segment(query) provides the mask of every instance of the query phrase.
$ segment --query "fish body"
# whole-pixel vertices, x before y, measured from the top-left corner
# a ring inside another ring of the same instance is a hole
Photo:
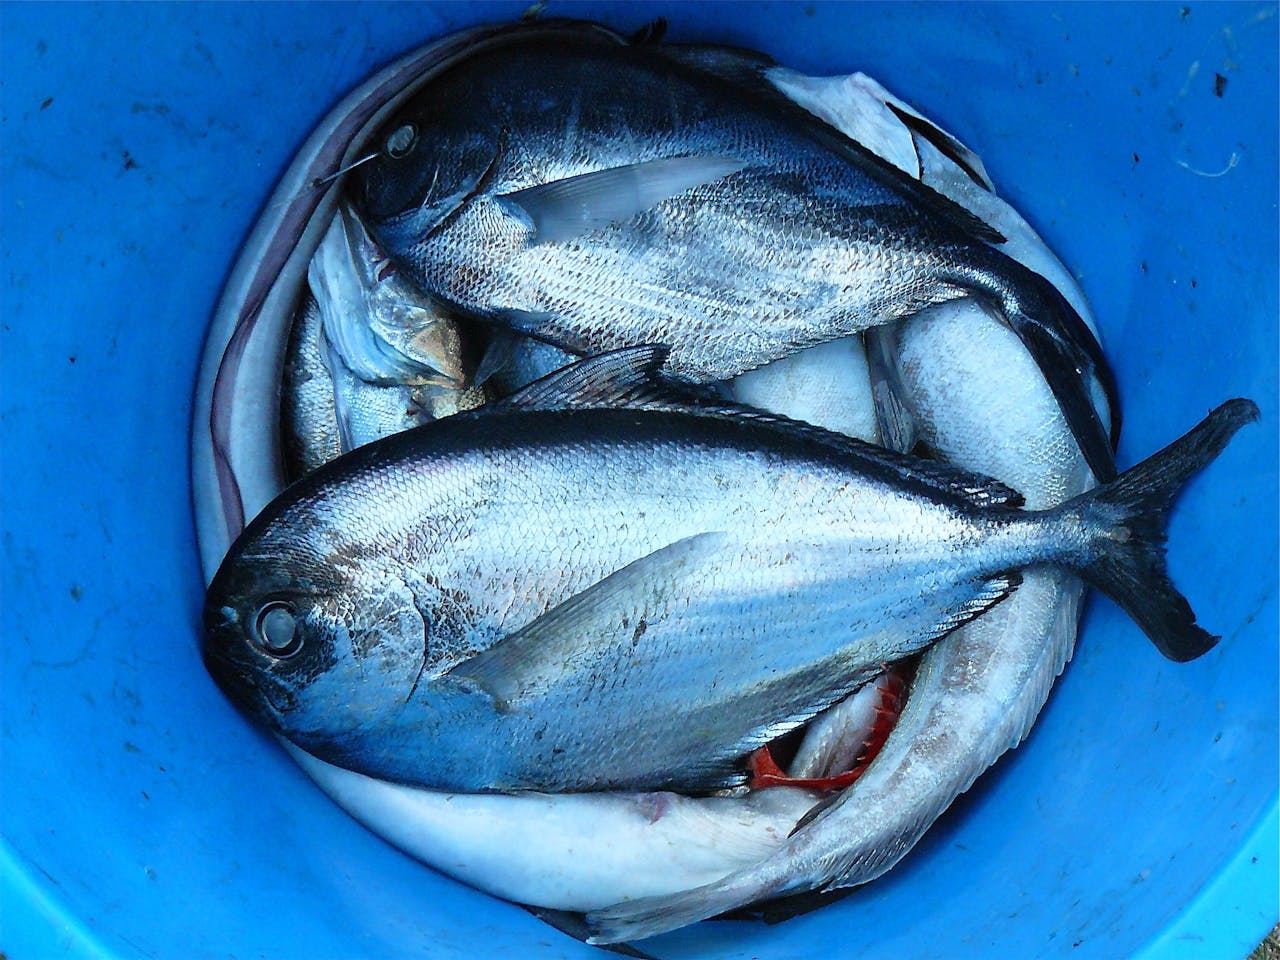
[[[851,334],[962,296],[978,296],[1004,315],[1044,366],[1087,454],[1105,476],[1113,472],[1109,442],[1069,373],[1106,366],[1091,334],[1053,286],[991,246],[1003,236],[951,201],[857,145],[762,83],[756,88],[685,63],[652,46],[629,46],[604,36],[575,34],[556,44],[533,34],[478,53],[440,76],[386,125],[381,158],[360,168],[359,203],[374,235],[426,291],[468,313],[586,356],[642,342],[667,344],[671,375],[697,381],[724,380],[802,348]]]
[[[292,481],[336,458],[343,452],[335,403],[334,383],[327,356],[319,304],[308,289],[298,307],[288,337],[280,387],[281,449],[286,479]]]
[[[603,792],[568,794],[523,793],[510,795],[445,793],[388,783],[325,764],[295,747],[286,745],[297,761],[340,804],[390,842],[461,881],[505,899],[548,908],[581,911],[603,907],[624,898],[671,893],[717,879],[731,869],[753,863],[784,844],[790,829],[821,796],[810,791],[785,787],[750,792],[744,797],[690,797],[670,792]]]
[[[1005,597],[1026,567],[1060,565],[1082,571],[1116,598],[1170,656],[1196,655],[1212,643],[1163,573],[1141,510],[1209,460],[1254,410],[1245,400],[1230,406],[1129,483],[1048,512],[1020,511],[1016,494],[983,478],[939,468],[810,427],[755,414],[636,399],[662,353],[641,349],[581,362],[532,386],[501,410],[459,415],[370,445],[298,482],[251,523],[211,584],[206,606],[206,661],[227,692],[283,735],[322,759],[384,779],[452,790],[716,789],[741,781],[741,759],[751,749],[800,724],[868,679],[882,664],[922,648]],[[1131,487],[1157,466],[1164,472],[1155,488]]]
[[[337,211],[309,266],[307,292],[300,305],[289,340],[281,389],[282,442],[288,474],[292,480],[345,452],[372,441],[484,403],[484,392],[471,382],[470,372],[475,363],[465,329],[411,284],[379,250],[356,217],[344,206]]]
[[[738,402],[874,443],[877,438],[877,428],[866,356],[861,337],[856,335],[812,347],[738,376],[730,383],[730,393]]]

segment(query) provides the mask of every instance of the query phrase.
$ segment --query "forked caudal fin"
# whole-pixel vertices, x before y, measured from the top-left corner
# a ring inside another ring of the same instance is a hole
[[[1120,475],[1116,480],[1067,504],[1062,510],[1078,513],[1088,525],[1101,526],[1104,532],[1095,540],[1095,555],[1080,567],[1080,574],[1116,602],[1135,621],[1168,659],[1183,663],[1205,654],[1221,639],[1199,627],[1189,603],[1170,580],[1166,569],[1164,546],[1170,506],[1188,480],[1216,458],[1239,429],[1259,417],[1258,407],[1250,400],[1236,398],[1221,405],[1191,431],[1162,450]]]

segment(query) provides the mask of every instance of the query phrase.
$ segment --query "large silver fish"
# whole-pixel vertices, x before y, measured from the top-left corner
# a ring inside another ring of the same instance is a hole
[[[914,460],[802,424],[663,396],[653,373],[665,357],[660,349],[637,348],[585,361],[533,385],[503,409],[456,416],[368,446],[297,483],[249,525],[210,586],[206,608],[206,663],[228,693],[278,732],[321,758],[380,778],[456,790],[715,789],[741,781],[743,755],[829,706],[890,661],[929,644],[1010,594],[1026,567],[1058,566],[1077,571],[1111,595],[1172,659],[1195,657],[1214,644],[1164,573],[1161,545],[1168,504],[1182,483],[1214,457],[1257,409],[1248,401],[1231,401],[1183,439],[1101,490],[1049,512],[1023,511],[1017,493],[987,479]]]
[[[379,159],[359,168],[359,201],[376,238],[411,271],[421,287],[460,309],[584,355],[636,343],[668,343],[672,374],[700,381],[726,379],[797,350],[915,313],[932,304],[974,295],[998,311],[1037,357],[1094,472],[1107,479],[1115,474],[1110,442],[1082,385],[1094,371],[1108,379],[1100,348],[1080,317],[1051,284],[992,246],[1005,238],[981,219],[863,148],[781,95],[759,73],[709,51],[626,44],[606,32],[538,26],[467,58],[432,82],[385,126]]]

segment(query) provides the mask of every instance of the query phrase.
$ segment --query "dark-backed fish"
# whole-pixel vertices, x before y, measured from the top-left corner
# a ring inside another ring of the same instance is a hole
[[[375,236],[425,290],[467,313],[586,356],[635,343],[668,343],[672,375],[699,381],[723,380],[803,348],[916,313],[933,304],[973,295],[997,311],[1033,351],[1096,474],[1115,475],[1110,441],[1081,385],[1093,371],[1110,378],[1094,336],[1053,285],[994,247],[1005,238],[984,221],[829,126],[779,93],[761,74],[765,66],[708,51],[625,44],[609,33],[538,26],[466,58],[432,81],[390,121],[374,145],[382,155],[357,170],[358,202]]]

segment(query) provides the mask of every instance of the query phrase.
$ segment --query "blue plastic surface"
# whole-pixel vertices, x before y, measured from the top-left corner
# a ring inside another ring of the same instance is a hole
[[[333,807],[271,742],[241,720],[205,675],[196,651],[201,591],[189,505],[190,397],[206,323],[237,248],[292,152],[334,101],[376,65],[424,40],[472,22],[515,17],[523,5],[1,5],[0,129],[2,532],[0,676],[0,948],[10,957],[318,957],[589,956],[595,954],[512,907],[442,878],[395,852]],[[1092,602],[1077,653],[1028,742],[981,780],[894,872],[838,904],[779,926],[709,923],[647,944],[658,957],[895,957],[1243,958],[1277,919],[1277,148],[1277,5],[584,5],[550,8],[630,28],[663,13],[675,38],[748,44],[808,73],[868,72],[976,147],[999,187],[1080,275],[1117,370],[1126,413],[1122,466],[1152,452],[1228,396],[1252,396],[1264,415],[1183,498],[1172,529],[1171,566],[1206,625],[1225,634],[1218,649],[1188,666],[1165,662],[1111,604]]]

